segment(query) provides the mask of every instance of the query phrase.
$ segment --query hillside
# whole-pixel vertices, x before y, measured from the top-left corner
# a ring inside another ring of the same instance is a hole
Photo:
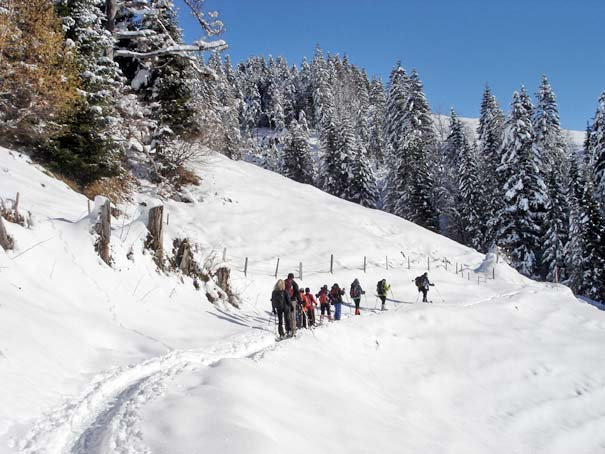
[[[567,288],[537,283],[524,278],[493,255],[485,256],[392,215],[355,205],[249,164],[212,154],[196,165],[203,184],[189,189],[189,203],[159,200],[150,189],[142,185],[113,220],[111,269],[97,258],[90,230],[96,219],[88,215],[86,198],[31,164],[26,157],[0,148],[0,197],[7,201],[20,192],[20,210],[31,212],[32,228],[6,223],[17,249],[0,253],[0,453],[215,452],[282,452],[287,445],[294,452],[490,452],[597,453],[605,447],[605,368],[600,360],[605,317],[600,309],[578,301]],[[276,345],[269,301],[278,257],[280,276],[303,269],[302,285],[313,288],[337,282],[346,287],[357,276],[367,292],[361,317],[353,317],[345,307],[345,318]],[[203,291],[196,291],[190,278],[157,271],[149,253],[143,253],[148,209],[160,202],[170,216],[164,238],[165,251],[172,251],[172,239],[189,237],[197,246],[196,256],[200,261],[221,262],[224,248],[234,287],[243,302],[239,310],[225,303],[211,304]],[[412,279],[428,268],[435,285],[430,294],[434,304],[419,304]],[[393,298],[386,312],[376,311],[375,282],[384,277],[393,285]]]

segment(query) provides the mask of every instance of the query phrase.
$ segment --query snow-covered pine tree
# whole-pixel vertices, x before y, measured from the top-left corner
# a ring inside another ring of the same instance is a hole
[[[504,126],[505,120],[504,115],[495,97],[488,86],[486,86],[483,95],[480,112],[479,125],[477,130],[478,142],[479,182],[483,189],[483,198],[482,205],[485,210],[483,214],[485,218],[486,228],[484,234],[484,243],[481,250],[489,250],[496,242],[496,237],[499,227],[499,214],[502,208],[502,195],[501,191],[504,184],[497,170],[502,161],[502,142],[504,134]]]
[[[370,106],[367,114],[370,131],[369,138],[368,155],[370,159],[374,159],[380,161],[384,160],[385,150],[384,129],[386,102],[386,99],[384,87],[380,79],[375,78],[371,81],[370,96]]]
[[[289,178],[302,183],[313,184],[314,179],[313,162],[311,157],[308,134],[306,130],[297,120],[293,120],[288,127],[288,133],[286,136],[283,154],[283,164],[282,174]]]
[[[587,153],[590,164],[595,186],[595,193],[597,198],[604,213],[605,213],[605,91],[599,96],[599,103],[590,132]]]
[[[543,75],[537,95],[537,104],[534,110],[533,119],[533,124],[535,135],[535,146],[541,159],[541,168],[539,169],[544,177],[547,189],[545,203],[541,210],[544,214],[543,238],[541,251],[542,261],[540,275],[551,281],[555,280],[556,271],[559,279],[564,278],[564,247],[567,240],[567,232],[569,208],[567,204],[565,185],[565,165],[567,161],[564,141],[560,126],[559,115],[555,95],[546,77]]]
[[[103,26],[105,15],[100,9],[105,3],[101,0],[64,0],[56,6],[63,18],[67,37],[74,43],[80,76],[80,92],[83,96],[68,119],[67,126],[63,132],[52,139],[45,148],[50,163],[64,174],[83,184],[88,183],[99,178],[116,174],[121,166],[123,136],[120,132],[122,128],[117,108],[123,89],[124,79],[117,64],[107,56],[107,50],[113,46],[112,36]]]
[[[583,243],[584,249],[583,254],[586,266],[581,289],[581,293],[597,301],[605,301],[605,222],[595,196],[595,188],[592,179],[592,172],[586,172],[584,190],[582,197],[581,205],[584,211],[581,220],[582,232],[584,239]]]
[[[564,182],[562,170],[564,162],[555,164],[549,174],[549,181],[547,182],[548,200],[546,215],[546,228],[543,236],[542,249],[542,267],[545,273],[546,280],[553,282],[557,281],[561,282],[566,279],[565,262],[565,247],[567,243],[569,224],[569,208],[566,188]]]
[[[375,208],[378,200],[378,191],[376,182],[376,178],[373,171],[365,149],[361,145],[357,144],[352,167],[351,196],[350,200],[363,206],[371,208]]]
[[[385,210],[399,216],[403,216],[400,203],[405,193],[410,170],[406,160],[402,160],[402,149],[405,133],[403,120],[406,110],[408,94],[409,77],[399,61],[390,73],[389,80],[384,123],[385,159],[388,170],[384,206]]]
[[[570,207],[568,232],[569,230],[569,235],[567,243],[565,245],[565,277],[563,282],[571,288],[574,292],[578,292],[582,291],[587,264],[585,253],[586,245],[585,231],[583,219],[585,210],[583,206],[583,197],[585,184],[584,177],[585,172],[582,161],[580,163],[575,155],[569,156],[569,184],[567,193]]]
[[[504,186],[504,206],[501,212],[500,230],[498,235],[499,243],[509,255],[512,266],[527,276],[535,276],[538,269],[541,237],[540,227],[542,223],[540,209],[545,202],[545,186],[538,167],[538,153],[534,145],[535,137],[531,120],[532,111],[531,102],[523,86],[520,93],[514,92],[510,116],[506,123],[503,145],[504,161],[498,170],[506,182]]]
[[[459,160],[459,173],[458,182],[459,198],[461,202],[459,211],[462,227],[462,235],[464,243],[473,248],[478,250],[482,250],[485,240],[484,236],[486,227],[483,203],[485,195],[482,192],[482,187],[479,180],[479,174],[477,152],[477,147],[475,143],[471,145],[467,143],[463,148]]]
[[[427,100],[424,94],[422,83],[415,69],[409,79],[405,108],[403,116],[403,133],[398,149],[394,149],[394,156],[399,161],[396,167],[400,172],[394,177],[399,179],[404,186],[404,192],[399,201],[398,210],[405,218],[422,226],[435,231],[438,229],[438,220],[436,211],[433,204],[433,178],[432,174],[434,163],[428,162],[435,152],[436,140],[433,122]]]

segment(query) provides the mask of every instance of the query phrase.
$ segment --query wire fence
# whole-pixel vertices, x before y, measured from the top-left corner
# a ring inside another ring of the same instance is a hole
[[[481,271],[466,264],[457,262],[446,257],[434,257],[417,254],[413,256],[400,251],[399,257],[393,258],[386,255],[381,259],[376,256],[360,256],[357,260],[349,256],[345,259],[339,259],[333,254],[322,259],[296,261],[289,258],[285,260],[277,256],[267,256],[259,258],[230,254],[226,248],[222,252],[222,262],[228,265],[232,270],[242,273],[246,277],[276,277],[292,272],[300,281],[309,276],[331,274],[343,271],[357,271],[365,273],[380,269],[388,271],[390,270],[431,271],[441,270],[453,273],[463,279],[480,285],[496,279],[496,265],[499,261],[499,255],[496,256],[491,267],[487,267],[486,271]]]

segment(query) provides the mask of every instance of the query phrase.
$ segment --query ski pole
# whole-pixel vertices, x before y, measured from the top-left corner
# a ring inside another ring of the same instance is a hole
[[[415,303],[417,303],[419,298],[420,292],[421,291],[418,291],[417,296]]]
[[[439,296],[443,303],[444,302],[445,304],[445,301],[437,287],[434,289],[436,289]]]

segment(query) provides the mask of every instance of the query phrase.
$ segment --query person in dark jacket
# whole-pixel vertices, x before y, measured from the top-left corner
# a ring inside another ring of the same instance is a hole
[[[342,297],[345,293],[345,291],[339,287],[339,286],[336,282],[332,287],[329,296],[330,302],[334,307],[334,320],[341,320],[342,303]]]
[[[365,291],[361,287],[358,279],[355,279],[351,285],[350,291],[350,295],[353,300],[355,304],[355,315],[360,315],[360,305],[361,295],[365,294]]]
[[[273,290],[271,298],[273,313],[277,315],[278,321],[278,330],[280,338],[285,336],[284,323],[285,321],[286,332],[291,333],[291,328],[292,324],[289,314],[291,311],[291,305],[290,298],[285,289],[285,282],[281,279],[277,281],[277,282]]]
[[[423,296],[423,302],[428,302],[427,297],[428,292],[430,286],[434,286],[434,284],[430,282],[428,276],[428,272],[425,272],[423,275],[419,276],[415,279],[415,282],[419,292],[422,292]]]
[[[297,283],[294,279],[294,273],[289,273],[287,278],[284,282],[286,291],[290,299],[292,313],[291,313],[293,321],[292,335],[296,335],[296,330],[299,318],[300,291]]]

